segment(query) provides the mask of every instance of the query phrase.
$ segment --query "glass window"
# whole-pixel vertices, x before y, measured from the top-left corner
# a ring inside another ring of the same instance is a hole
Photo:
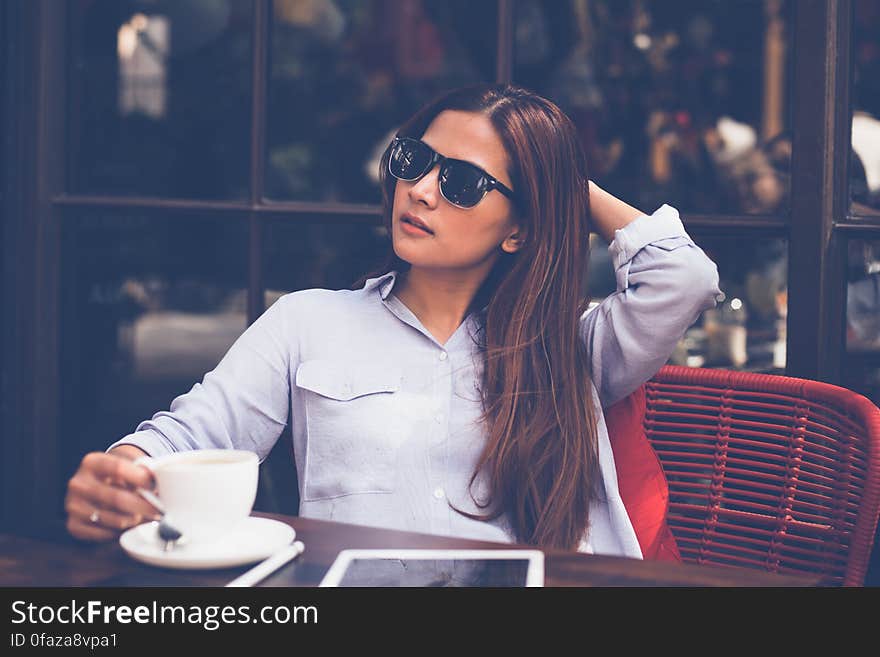
[[[708,310],[688,329],[667,364],[697,367],[710,367],[784,375],[786,359],[787,279],[787,241],[779,238],[717,237],[695,238],[695,242],[718,266],[721,290],[726,297],[713,309]],[[594,235],[591,242],[591,259],[588,278],[590,293],[594,302],[599,302],[617,288],[605,241]]]
[[[844,386],[857,391],[872,399],[876,403],[880,403],[880,241],[850,240],[848,248],[848,268],[846,322],[846,338],[847,352],[845,356]]]
[[[69,188],[76,193],[224,199],[245,198],[248,192],[252,48],[252,1],[154,0],[99,0],[84,2],[70,0],[71,57],[69,107],[70,151]]]
[[[210,219],[205,217],[149,217],[137,214],[88,212],[64,218],[63,233],[61,341],[62,419],[65,465],[73,469],[86,451],[99,450],[134,430],[138,423],[169,407],[174,397],[187,392],[215,366],[246,326],[247,265],[246,261],[247,223],[235,218]]]
[[[570,0],[555,2],[523,0],[516,5],[514,81],[554,100],[578,126],[595,180],[611,192],[647,209],[668,203],[688,212],[783,214],[788,206],[790,149],[788,88],[790,4],[779,0],[691,0],[672,2],[665,0]]]
[[[852,152],[850,172],[851,209],[854,215],[880,215],[880,0],[856,0],[853,30],[853,48],[854,70],[852,93],[853,114],[852,121]]]
[[[475,2],[460,0],[380,0],[373,2],[354,0],[321,1],[277,0],[273,3],[268,109],[267,196],[278,199],[379,203],[378,160],[399,125],[430,99],[449,88],[495,79],[497,9],[495,0]]]
[[[350,289],[357,280],[381,265],[388,241],[385,228],[368,221],[349,223],[316,218],[311,220],[274,219],[267,221],[264,230],[264,279],[266,287],[265,302],[267,308],[284,293],[308,288]]]

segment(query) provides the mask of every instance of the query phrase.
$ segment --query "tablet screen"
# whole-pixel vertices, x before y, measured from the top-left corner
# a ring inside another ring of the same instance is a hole
[[[346,550],[341,553],[322,582],[320,586],[363,587],[519,587],[543,585],[543,555],[540,551],[524,550],[489,550],[477,551],[455,550]]]

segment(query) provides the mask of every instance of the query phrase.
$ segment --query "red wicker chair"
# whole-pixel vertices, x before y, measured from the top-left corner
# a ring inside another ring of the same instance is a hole
[[[865,397],[846,389],[825,383],[781,376],[665,365],[646,385],[645,429],[667,476],[670,495],[668,521],[685,562],[752,567],[780,573],[813,573],[834,584],[863,585],[880,510],[880,410]]]

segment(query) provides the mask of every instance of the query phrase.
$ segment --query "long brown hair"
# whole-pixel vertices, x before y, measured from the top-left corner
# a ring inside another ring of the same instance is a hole
[[[479,520],[494,520],[505,513],[518,542],[575,550],[589,525],[590,500],[601,491],[597,451],[597,421],[592,399],[588,356],[579,332],[579,321],[590,300],[581,292],[588,263],[590,223],[586,159],[573,123],[554,103],[520,86],[481,84],[452,90],[423,107],[397,131],[398,136],[421,137],[438,113],[450,109],[485,114],[505,146],[510,168],[507,173],[517,197],[514,210],[524,245],[515,255],[503,251],[469,307],[481,317],[478,345],[485,357],[481,385],[482,408],[487,441],[469,485],[485,467],[490,499],[476,503],[486,514],[460,513]],[[380,163],[385,224],[390,237],[396,179],[387,174],[388,148]],[[392,248],[379,272],[406,272],[410,265],[395,255]]]

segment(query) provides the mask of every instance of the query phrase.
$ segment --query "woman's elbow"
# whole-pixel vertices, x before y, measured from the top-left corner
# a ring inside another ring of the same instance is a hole
[[[689,297],[703,310],[714,308],[724,297],[723,293],[720,288],[720,278],[718,268],[715,262],[711,259],[697,246],[693,244],[693,248],[679,250],[683,258],[678,269],[678,275],[683,290],[687,290]]]
[[[720,288],[720,278],[717,266],[712,260],[707,257],[704,268],[704,273],[701,277],[701,281],[704,285],[703,290],[706,300],[706,309],[714,308],[720,302],[724,300],[724,294]]]

